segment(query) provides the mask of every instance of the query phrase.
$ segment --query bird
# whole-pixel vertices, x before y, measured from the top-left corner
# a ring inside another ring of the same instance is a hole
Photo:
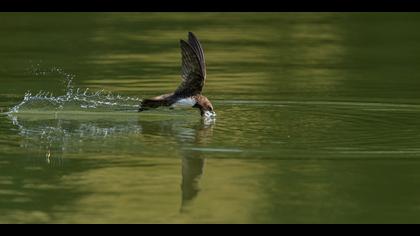
[[[181,75],[182,81],[174,92],[142,100],[139,107],[139,112],[160,107],[168,107],[173,108],[181,106],[186,106],[199,109],[201,116],[207,118],[216,116],[213,106],[209,99],[201,94],[206,80],[206,66],[203,48],[200,42],[193,32],[188,32],[188,42],[180,38],[180,45],[182,58]]]

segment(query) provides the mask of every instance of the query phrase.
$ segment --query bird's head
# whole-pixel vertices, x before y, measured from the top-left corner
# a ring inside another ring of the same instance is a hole
[[[202,96],[201,95],[199,99],[197,99],[197,103],[192,107],[199,109],[202,117],[208,118],[212,117],[211,118],[216,116],[216,114],[214,111],[213,105],[211,103],[208,99],[207,97]]]

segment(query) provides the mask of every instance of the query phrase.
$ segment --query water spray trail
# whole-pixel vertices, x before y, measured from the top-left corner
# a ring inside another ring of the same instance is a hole
[[[25,95],[21,103],[10,109],[9,113],[14,113],[31,110],[53,111],[64,110],[73,110],[104,111],[136,111],[142,99],[135,97],[122,96],[117,94],[113,94],[104,90],[96,91],[92,91],[88,88],[85,89],[75,88],[73,84],[74,79],[76,76],[70,73],[65,72],[62,68],[55,67],[45,70],[41,70],[37,64],[37,67],[32,67],[32,73],[37,76],[44,76],[53,73],[60,75],[64,86],[64,95],[56,96],[53,93],[45,91],[40,91],[33,95],[29,90]]]

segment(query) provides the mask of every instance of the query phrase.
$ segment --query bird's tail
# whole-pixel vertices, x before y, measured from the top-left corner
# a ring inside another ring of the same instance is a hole
[[[150,109],[151,108],[156,108],[164,105],[165,101],[161,100],[149,99],[144,99],[140,104],[139,108],[139,112]]]

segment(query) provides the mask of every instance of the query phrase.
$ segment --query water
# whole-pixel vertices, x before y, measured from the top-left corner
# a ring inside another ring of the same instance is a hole
[[[419,80],[420,50],[419,15],[408,13],[300,13],[124,13],[1,13],[0,18],[0,55],[0,223],[338,223],[379,223],[419,222],[420,210],[420,119]],[[217,116],[216,120],[202,120],[197,109],[160,109],[139,113],[135,112],[141,99],[174,91],[180,81],[180,61],[179,38],[186,38],[188,30],[195,32],[202,41],[206,56],[208,79],[203,93],[213,102]]]

